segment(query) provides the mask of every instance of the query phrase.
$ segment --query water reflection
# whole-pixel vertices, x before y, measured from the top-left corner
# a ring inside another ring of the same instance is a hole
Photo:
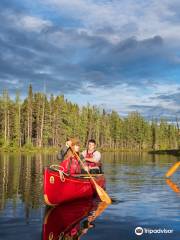
[[[17,203],[20,199],[25,205],[26,213],[28,218],[29,208],[39,208],[43,201],[42,194],[42,189],[43,167],[47,165],[51,162],[55,162],[56,160],[55,156],[46,155],[38,154],[34,155],[34,154],[30,155],[16,154],[0,154],[0,210],[4,209],[8,200],[9,199],[13,201],[13,207],[16,208]]]
[[[94,228],[95,224],[95,219],[102,214],[102,212],[106,209],[108,205],[102,202],[98,202],[95,200],[83,200],[61,205],[54,208],[48,209],[45,214],[43,226],[43,240],[56,240],[54,239],[63,240],[67,239],[70,240],[79,239],[88,232],[89,229]]]
[[[81,221],[79,229],[81,233],[88,231],[88,234],[83,235],[83,239],[111,239],[113,235],[113,240],[126,239],[136,239],[134,232],[135,227],[139,226],[150,227],[164,227],[173,228],[175,233],[172,236],[172,240],[180,240],[179,210],[180,206],[179,195],[179,178],[180,170],[173,176],[173,181],[176,186],[173,189],[169,187],[175,186],[170,182],[166,183],[164,176],[167,171],[175,162],[179,161],[178,157],[166,155],[155,155],[144,153],[102,153],[107,186],[106,190],[110,196],[114,199],[115,203],[110,206],[103,213],[103,217],[96,218],[96,229],[93,228],[94,220],[90,223],[87,217],[93,210],[85,208],[87,213]],[[43,168],[48,165],[57,163],[56,154],[4,154],[0,153],[0,235],[3,240],[29,239],[41,239],[42,226],[44,213],[44,204],[42,192]],[[163,236],[154,236],[156,240],[163,240]],[[178,195],[171,191],[175,189]]]
[[[177,185],[179,184],[174,182],[170,179],[166,179],[166,182],[169,187],[176,193],[180,193],[180,186]]]
[[[25,211],[28,219],[30,208],[37,209],[43,204],[42,190],[43,176],[43,167],[53,163],[57,163],[56,154],[16,154],[0,153],[0,210],[3,210],[6,206],[7,201],[10,200],[13,202],[13,208],[15,209],[19,200],[23,202],[25,206]],[[173,156],[163,155],[163,156],[144,153],[103,153],[102,158],[104,162],[104,169],[107,180],[107,185],[111,186],[110,188],[112,195],[126,188],[128,192],[138,192],[142,186],[158,184],[161,185],[163,180],[162,177],[172,163],[172,161],[177,161],[177,158]]]

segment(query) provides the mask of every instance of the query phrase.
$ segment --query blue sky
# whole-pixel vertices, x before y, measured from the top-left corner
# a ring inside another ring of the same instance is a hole
[[[35,91],[42,91],[46,82],[47,93],[64,94],[66,98],[81,105],[89,104],[101,106],[109,110],[114,108],[121,116],[125,116],[128,112],[137,110],[146,117],[159,116],[166,116],[171,118],[180,115],[180,13],[180,1],[164,0],[160,1],[152,0],[147,1],[143,0],[73,0],[69,1],[65,0],[13,0],[9,1],[0,0],[0,89],[7,88],[13,96],[17,88],[23,97],[27,91],[27,87],[31,83]]]

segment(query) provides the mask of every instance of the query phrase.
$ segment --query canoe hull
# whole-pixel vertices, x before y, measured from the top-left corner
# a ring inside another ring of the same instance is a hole
[[[92,197],[96,194],[96,190],[93,183],[92,182],[89,178],[85,178],[77,175],[75,176],[71,176],[71,177],[63,175],[63,179],[62,176],[61,178],[59,172],[49,168],[45,168],[44,175],[44,199],[46,204],[52,206],[60,204],[65,202],[72,201],[83,198],[88,198]],[[100,174],[98,174],[94,178],[98,185],[99,185],[103,188],[105,188],[105,180],[104,175]]]

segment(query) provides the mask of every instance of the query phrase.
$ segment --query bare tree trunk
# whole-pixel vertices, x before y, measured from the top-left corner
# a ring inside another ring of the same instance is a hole
[[[44,122],[45,108],[45,95],[43,98],[42,114],[41,123],[40,132],[39,147],[42,147],[43,139],[43,134]]]
[[[19,117],[18,121],[19,119],[19,147],[21,147],[21,107],[19,103],[18,113]]]
[[[4,141],[6,144],[7,140],[7,111],[5,106],[4,113]]]
[[[10,114],[8,109],[7,114],[7,140],[9,144],[10,134],[10,117],[9,116]]]

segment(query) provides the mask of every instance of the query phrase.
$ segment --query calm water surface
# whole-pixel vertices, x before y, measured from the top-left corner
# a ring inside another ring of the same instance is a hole
[[[166,155],[157,155],[129,153],[103,153],[104,166],[107,182],[107,191],[113,200],[113,204],[109,206],[93,221],[93,225],[81,239],[93,239],[132,240],[136,239],[163,240],[165,239],[180,240],[180,193],[177,193],[180,186],[180,169],[174,175],[169,185],[176,187],[176,192],[167,184],[164,175],[168,168],[179,159],[175,157]],[[42,192],[43,172],[43,167],[51,164],[57,162],[56,155],[40,154],[27,155],[5,154],[0,154],[0,240],[33,239],[41,240],[44,217],[47,210],[43,202]],[[148,229],[166,229],[173,230],[173,233],[165,234],[161,233],[157,234],[144,234],[140,236],[135,235],[134,231],[137,226]],[[64,215],[68,215],[67,210],[63,210]],[[61,224],[61,219],[57,219],[57,224]],[[49,240],[55,240],[52,235]],[[62,216],[62,210],[59,211]],[[73,209],[71,205],[71,213]],[[70,239],[65,237],[62,239]]]

